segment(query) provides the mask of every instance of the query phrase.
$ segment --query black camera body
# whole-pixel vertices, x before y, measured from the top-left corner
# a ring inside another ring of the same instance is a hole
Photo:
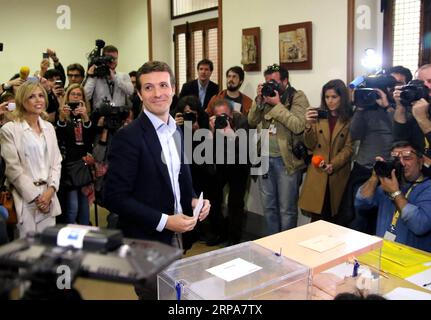
[[[67,106],[68,105],[70,107],[71,111],[73,111],[77,108],[79,107],[80,103],[78,102],[68,102]]]
[[[298,141],[292,148],[292,152],[297,159],[302,160],[300,159],[305,160],[308,156],[308,150],[304,143],[302,141]]]
[[[197,117],[195,113],[193,112],[185,112],[184,111],[183,116],[184,121],[192,121],[190,122],[195,123],[197,121]]]
[[[3,43],[0,43],[0,52],[4,51],[3,50]]]
[[[400,90],[401,92],[400,96],[402,105],[406,107],[410,107],[413,102],[423,99],[422,98],[429,102],[430,101],[429,97],[429,93],[430,91],[428,87],[426,87],[424,81],[420,80],[413,80],[408,83],[408,84],[403,86]]]
[[[261,92],[263,97],[275,97],[276,95],[275,91],[279,92],[279,93],[281,92],[281,88],[280,84],[276,81],[275,80],[271,80],[263,84]]]
[[[94,72],[94,76],[100,78],[105,78],[109,76],[110,74],[110,69],[109,64],[113,62],[113,57],[109,56],[102,56],[102,50],[105,46],[105,42],[102,40],[96,40],[96,48],[88,55],[89,66],[95,65],[96,67]]]
[[[364,108],[375,106],[377,102],[377,100],[381,98],[379,92],[374,89],[377,88],[381,90],[387,94],[389,89],[393,89],[397,83],[396,79],[392,76],[384,73],[380,73],[378,74],[362,78],[362,82],[356,86],[356,90],[354,92],[354,103],[357,107]]]
[[[118,130],[123,126],[124,122],[128,117],[132,108],[128,106],[116,106],[110,103],[108,99],[104,99],[101,104],[98,110],[99,115],[104,117],[104,127],[109,130],[114,131]]]
[[[328,111],[323,109],[318,109],[317,112],[318,113],[318,117],[316,118],[321,119],[328,119]]]
[[[393,169],[395,169],[395,174],[399,182],[403,180],[404,170],[404,168],[398,158],[393,159],[395,160],[383,161],[376,161],[376,162],[374,166],[374,170],[376,173],[378,177],[382,177],[391,178],[391,174]]]
[[[225,113],[224,113],[219,116],[216,117],[214,127],[216,130],[219,129],[223,129],[227,127],[228,126],[229,116]]]

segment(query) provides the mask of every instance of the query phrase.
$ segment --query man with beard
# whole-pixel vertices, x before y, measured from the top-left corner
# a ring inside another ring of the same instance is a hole
[[[244,115],[247,116],[250,109],[252,105],[252,99],[239,91],[244,81],[244,72],[242,68],[238,66],[235,66],[228,69],[226,73],[226,82],[227,90],[221,91],[218,95],[213,97],[208,104],[208,106],[205,111],[209,114],[210,117],[214,115],[213,107],[215,102],[221,99],[225,99],[229,101],[234,111],[240,112]]]

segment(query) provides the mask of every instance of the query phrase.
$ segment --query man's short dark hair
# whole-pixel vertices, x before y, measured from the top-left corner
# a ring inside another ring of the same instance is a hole
[[[214,67],[213,62],[211,60],[207,59],[204,59],[200,61],[197,66],[197,71],[201,65],[208,65],[210,69],[210,71],[213,71]]]
[[[216,110],[214,109],[220,106],[225,106],[225,105],[229,107],[229,109],[233,111],[233,107],[231,103],[226,99],[220,98],[215,101],[213,106],[213,110]]]
[[[280,73],[280,80],[289,80],[289,73],[287,69],[277,64],[273,64],[273,65],[268,66],[266,70],[264,72],[264,76],[265,76],[278,72]]]
[[[81,64],[77,63],[73,63],[75,64],[70,64],[67,68],[67,72],[72,71],[78,71],[80,73],[81,77],[85,77],[85,71],[84,67]]]
[[[149,74],[155,72],[168,72],[170,76],[170,82],[172,87],[174,87],[176,82],[175,80],[175,76],[172,70],[168,64],[164,62],[156,61],[150,61],[146,63],[137,71],[136,82],[136,86],[138,91],[142,90],[141,89],[141,85],[140,79],[141,75],[145,74]]]
[[[406,83],[409,83],[413,78],[413,76],[410,70],[409,69],[402,66],[395,66],[388,69],[387,74],[390,74],[395,73],[400,74],[404,76],[406,80]]]
[[[107,53],[118,53],[118,49],[114,46],[112,45],[108,45],[103,48],[102,55],[105,55]]]
[[[129,77],[136,77],[137,75],[137,71],[133,71],[129,72]]]
[[[417,145],[409,141],[405,140],[398,140],[400,141],[395,141],[391,146],[391,151],[395,149],[396,148],[400,148],[409,147],[413,148],[418,157],[420,158],[423,156],[424,150]]]
[[[236,66],[229,68],[226,72],[226,77],[227,77],[229,72],[233,72],[237,74],[239,77],[240,81],[243,81],[245,76],[244,71],[241,67],[237,66]]]
[[[44,77],[45,78],[48,80],[50,80],[54,78],[55,77],[60,77],[61,79],[61,75],[59,71],[55,69],[50,69],[45,72]]]

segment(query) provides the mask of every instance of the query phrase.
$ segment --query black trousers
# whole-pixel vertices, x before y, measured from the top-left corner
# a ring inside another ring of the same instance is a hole
[[[213,179],[211,189],[211,211],[209,217],[210,226],[213,234],[227,239],[230,243],[235,244],[240,242],[242,233],[244,218],[244,198],[246,191],[247,183],[249,175],[249,167],[246,165],[216,165],[216,174]],[[223,195],[223,190],[226,185],[229,185],[228,205],[228,211],[227,222],[222,213]]]

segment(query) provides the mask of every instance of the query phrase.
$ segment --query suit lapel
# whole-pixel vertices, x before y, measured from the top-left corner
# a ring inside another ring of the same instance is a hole
[[[153,159],[164,180],[173,195],[172,186],[167,166],[162,160],[163,154],[162,148],[158,137],[155,129],[153,125],[149,119],[145,114],[146,113],[141,113],[140,118],[141,123],[144,130],[144,138],[150,150]]]

